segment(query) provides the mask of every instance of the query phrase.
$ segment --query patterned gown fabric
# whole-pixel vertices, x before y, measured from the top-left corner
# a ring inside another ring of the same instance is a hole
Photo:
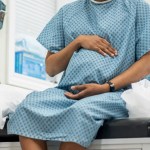
[[[109,80],[115,77],[127,69],[150,49],[150,6],[142,0],[113,0],[107,3],[101,4],[96,4],[88,0],[79,0],[64,6],[45,27],[37,39],[40,43],[50,51],[57,53],[80,35],[86,34],[89,35],[97,35],[104,38],[112,44],[112,46],[118,50],[119,55],[114,58],[108,56],[104,57],[96,52],[82,48],[74,53],[62,78],[57,88],[50,88],[42,92],[34,92],[28,95],[24,101],[18,106],[15,113],[10,114],[10,119],[8,125],[8,134],[15,134],[38,139],[54,141],[69,141],[77,143],[85,147],[88,147],[94,139],[99,128],[103,125],[103,121],[107,119],[116,119],[128,117],[128,111],[126,110],[125,103],[120,97],[122,90],[116,92],[101,94],[81,99],[79,101],[66,98],[63,93],[66,91],[77,92],[70,89],[71,85],[76,85],[88,83],[97,83],[102,84],[107,80]]]

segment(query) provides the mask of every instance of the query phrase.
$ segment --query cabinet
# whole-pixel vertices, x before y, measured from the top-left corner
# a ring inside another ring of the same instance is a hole
[[[132,138],[128,139],[109,139],[95,140],[92,144],[88,149],[89,150],[150,150],[150,138]],[[58,142],[53,142],[53,143],[48,142],[48,145],[49,149],[47,150],[59,150]]]
[[[123,139],[109,139],[95,140],[91,146],[90,145],[89,150],[150,150],[150,138],[127,138]]]

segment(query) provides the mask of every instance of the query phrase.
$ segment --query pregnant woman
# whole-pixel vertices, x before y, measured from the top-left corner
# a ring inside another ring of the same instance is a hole
[[[98,130],[103,124],[104,120],[113,119],[128,118],[128,112],[125,103],[121,97],[122,92],[132,83],[138,81],[146,76],[150,73],[150,6],[143,0],[78,0],[63,7],[45,27],[37,39],[48,51],[46,59],[46,71],[51,77],[63,71],[65,71],[59,84],[56,88],[50,88],[41,92],[34,92],[28,95],[25,100],[21,103],[13,114],[10,114],[10,119],[8,125],[8,133],[19,135],[21,145],[23,150],[47,150],[46,141],[61,141],[60,150],[85,150],[95,138]]]

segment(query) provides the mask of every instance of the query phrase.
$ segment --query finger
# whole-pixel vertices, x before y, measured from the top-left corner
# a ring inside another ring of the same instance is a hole
[[[111,46],[112,45],[108,46],[106,44],[107,49],[110,49],[108,50],[115,54],[115,53],[118,51]]]
[[[69,98],[72,99],[73,99],[74,96],[75,95],[69,92],[65,92],[64,95]]]
[[[102,38],[101,39],[100,41],[105,44],[107,45],[111,45],[106,39]]]
[[[110,51],[116,56],[118,55],[118,51],[115,49],[111,47],[110,49],[110,47],[106,48]]]
[[[105,53],[109,55],[110,57],[114,57],[116,55],[110,51],[110,50],[105,47],[104,47],[101,45],[99,45],[100,49]]]
[[[107,55],[101,48],[97,48],[97,52],[101,54],[102,56],[106,57]]]
[[[100,43],[101,42],[100,44],[107,48],[108,50],[109,48],[109,52],[110,51],[115,55],[117,55],[117,50],[113,48],[111,44],[106,40],[105,39],[101,39]]]
[[[71,88],[72,90],[76,90],[80,91],[85,89],[86,87],[86,85],[78,85],[76,86],[72,86]]]
[[[75,99],[79,99],[78,100],[88,96],[88,93],[86,89],[82,91],[77,94],[76,93]]]
[[[71,99],[73,99],[78,100],[83,98],[86,97],[86,90],[82,91],[77,94],[73,94],[69,92],[67,92],[66,91],[65,96]]]
[[[113,47],[110,43],[108,44],[104,44],[106,47],[108,49],[114,53],[114,54],[117,53],[117,50],[114,48]]]
[[[110,56],[114,56],[113,57],[118,55],[117,49],[116,51],[111,45],[105,45],[104,43],[103,47],[104,45],[104,50],[109,51],[112,55]]]
[[[104,47],[103,50],[103,51],[111,57],[115,57],[115,53],[111,51],[110,50],[110,49]]]
[[[107,45],[106,44],[106,48],[110,50],[108,51],[110,51],[115,55],[117,56],[118,54],[117,50],[115,48],[114,49],[110,43]]]
[[[106,48],[106,49],[110,48],[110,52],[111,50],[114,54],[116,50],[114,49],[110,43],[104,43],[103,40],[99,42],[99,46],[100,45]]]

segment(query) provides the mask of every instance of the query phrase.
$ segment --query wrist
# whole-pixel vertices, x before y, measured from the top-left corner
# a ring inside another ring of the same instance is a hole
[[[102,84],[97,84],[97,93],[100,94],[110,92],[110,88],[108,84],[105,83],[105,84],[100,85]]]
[[[70,43],[71,49],[73,52],[78,51],[79,50],[81,46],[80,45],[80,39],[78,37]],[[69,49],[69,51],[70,51],[70,50]]]
[[[77,44],[78,48],[81,48],[82,46],[83,35],[79,35],[76,39]]]
[[[104,92],[104,93],[109,92],[110,92],[110,88],[109,84],[105,83],[101,86],[103,86]]]

